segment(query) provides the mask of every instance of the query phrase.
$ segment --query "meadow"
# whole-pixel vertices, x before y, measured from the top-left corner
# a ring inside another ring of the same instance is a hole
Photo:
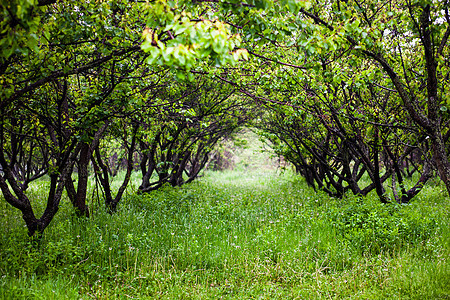
[[[129,193],[121,204],[118,212],[113,215],[107,213],[93,190],[90,204],[92,215],[90,219],[76,218],[66,200],[57,216],[40,240],[29,240],[19,212],[1,200],[0,211],[2,218],[0,248],[0,299],[7,299],[446,299],[450,298],[449,229],[449,201],[439,184],[428,185],[410,205],[380,204],[375,197],[361,198],[348,195],[343,199],[334,199],[308,188],[303,181],[288,171],[281,173],[276,170],[247,170],[240,168],[234,171],[210,172],[195,182],[180,188],[165,187],[155,192],[143,195]],[[29,191],[38,203],[44,199],[42,191],[48,183],[44,180],[33,185]]]

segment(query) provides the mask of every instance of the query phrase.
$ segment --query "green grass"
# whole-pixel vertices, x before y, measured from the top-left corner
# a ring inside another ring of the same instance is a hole
[[[0,229],[0,299],[127,299],[132,298],[193,299],[450,299],[449,230],[449,199],[440,192],[441,186],[427,186],[410,205],[381,205],[373,195],[365,199],[349,196],[340,201],[309,189],[305,183],[288,172],[281,174],[267,170],[262,173],[240,169],[233,171],[208,173],[198,181],[181,188],[165,187],[153,193],[137,196],[130,192],[121,204],[118,213],[112,216],[106,213],[92,192],[93,213],[91,219],[79,219],[73,215],[68,201],[64,201],[61,210],[40,241],[29,241],[18,211],[1,200],[0,213],[4,225]],[[45,201],[39,192],[45,188],[46,181],[42,181],[29,191],[40,210]]]

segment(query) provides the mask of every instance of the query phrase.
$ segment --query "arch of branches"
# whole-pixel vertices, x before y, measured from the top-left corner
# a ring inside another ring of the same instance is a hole
[[[449,59],[450,19],[448,1],[391,1],[384,3],[373,1],[273,1],[269,0],[235,1],[166,1],[150,2],[113,0],[106,2],[39,0],[15,0],[1,3],[0,40],[0,188],[6,201],[21,212],[30,236],[44,231],[56,214],[65,193],[79,215],[88,216],[87,193],[89,180],[95,180],[101,188],[106,208],[113,214],[135,172],[139,174],[139,193],[149,192],[167,184],[177,186],[193,181],[205,167],[216,144],[244,126],[255,127],[313,188],[322,190],[335,197],[342,197],[347,191],[363,197],[373,190],[383,203],[391,201],[407,204],[431,178],[438,176],[450,192]],[[32,182],[44,177],[49,179],[46,207],[42,215],[37,216],[27,190]],[[124,176],[119,187],[111,188],[111,179],[120,171]]]

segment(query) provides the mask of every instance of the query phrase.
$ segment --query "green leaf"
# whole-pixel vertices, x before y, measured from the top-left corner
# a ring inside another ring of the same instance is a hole
[[[185,80],[186,76],[184,72],[179,70],[178,72],[177,70],[176,76],[179,78],[177,79],[184,80]]]

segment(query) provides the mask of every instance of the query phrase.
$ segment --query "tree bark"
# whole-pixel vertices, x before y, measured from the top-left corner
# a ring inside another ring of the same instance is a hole
[[[86,204],[86,200],[88,179],[88,165],[90,160],[90,156],[89,145],[86,143],[82,143],[81,148],[79,161],[78,166],[78,182],[76,195],[75,200],[73,204],[76,210],[77,215],[89,217],[89,209]]]
[[[431,142],[432,157],[439,174],[440,179],[442,180],[446,187],[449,196],[450,194],[450,163],[448,158],[446,152],[444,141],[440,130],[435,130],[430,136]]]

